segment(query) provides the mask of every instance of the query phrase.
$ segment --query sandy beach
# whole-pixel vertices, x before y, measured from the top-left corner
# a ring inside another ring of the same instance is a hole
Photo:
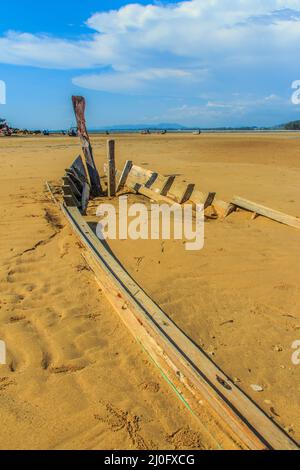
[[[81,150],[77,138],[54,137],[0,138],[1,222],[0,338],[7,344],[7,365],[0,367],[0,449],[227,449],[236,449],[240,446],[217,423],[197,422],[115,314],[84,263],[78,241],[45,189],[45,180],[59,185],[61,176]],[[141,241],[110,241],[112,250],[132,276],[192,340],[204,349],[233,381],[295,440],[300,441],[299,398],[300,385],[299,368],[292,363],[292,343],[300,338],[300,276],[299,231],[261,217],[253,221],[249,213],[238,211],[225,220],[208,220],[205,225],[205,247],[199,252],[187,252],[180,241]],[[199,191],[217,191],[217,197],[226,201],[235,194],[300,218],[300,184],[299,133],[272,133],[267,134],[139,135],[115,135],[117,165],[120,170],[127,160],[165,175],[176,174],[179,180],[196,184]],[[91,135],[97,165],[102,176],[106,153],[106,136]],[[92,203],[88,213],[92,221],[95,207]],[[259,385],[263,390],[259,393],[254,391],[251,385]]]

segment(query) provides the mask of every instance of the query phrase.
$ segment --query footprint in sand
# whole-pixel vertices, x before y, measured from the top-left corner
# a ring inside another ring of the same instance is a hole
[[[141,418],[135,415],[131,415],[128,411],[125,411],[114,406],[110,403],[105,403],[105,411],[102,416],[98,414],[94,415],[95,419],[104,423],[108,425],[111,431],[116,432],[125,432],[135,448],[139,450],[145,450],[149,449],[149,447],[140,433],[141,429]]]

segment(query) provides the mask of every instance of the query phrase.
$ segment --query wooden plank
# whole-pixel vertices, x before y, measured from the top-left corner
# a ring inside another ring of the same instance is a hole
[[[204,397],[207,402],[250,449],[264,449],[299,450],[297,444],[290,438],[221,371],[201,349],[194,344],[150,298],[130,276],[111,253],[104,242],[99,240],[75,207],[67,208],[62,206],[63,211],[71,225],[95,262],[113,282],[119,291],[120,295],[134,307],[138,320],[145,328],[162,350],[166,361],[174,366],[174,372],[189,388]]]
[[[79,208],[80,206],[81,208],[81,195],[79,199],[74,195],[74,194],[71,187],[66,185],[65,184],[62,188],[64,197],[64,201],[66,197],[69,204],[72,204]]]
[[[125,164],[124,168],[121,174],[118,185],[117,186],[117,192],[119,192],[124,189],[129,174],[132,168],[133,164],[133,162],[129,160],[127,160]]]
[[[160,194],[163,196],[167,196],[168,192],[170,191],[173,184],[176,178],[176,176],[174,175],[170,175],[172,176],[167,177],[165,182],[164,183],[162,188],[161,189]]]
[[[64,202],[68,208],[79,208],[80,206],[80,204],[72,194],[68,195],[64,195],[63,200],[64,198]]]
[[[113,140],[108,140],[107,145],[108,170],[108,196],[111,197],[115,197],[116,193],[116,175],[115,154],[115,141]]]
[[[88,178],[87,173],[82,160],[82,157],[79,155],[72,164],[70,168],[70,170],[74,172],[77,176],[80,181],[83,182],[88,182]]]
[[[158,173],[154,172],[153,172],[151,176],[147,182],[146,181],[145,187],[147,188],[151,188],[158,178]]]
[[[150,170],[145,169],[134,164],[127,180],[132,183],[139,183],[144,187],[153,176],[153,174],[158,175],[151,187],[153,191],[161,194],[178,203],[187,202],[187,197],[195,204],[203,204],[205,209],[213,203],[215,196],[215,192],[203,193],[195,189],[194,185],[187,185],[184,183],[176,181],[175,176],[165,177]]]
[[[90,186],[88,183],[84,183],[84,185],[81,198],[81,211],[83,215],[85,215],[87,210],[90,197]]]
[[[171,205],[172,205],[176,204],[174,200],[171,199],[153,191],[145,186],[139,185],[140,184],[136,184],[131,186],[131,190],[132,189],[140,194],[145,196],[151,200],[158,202],[165,203]]]
[[[79,199],[81,199],[81,193],[79,189],[77,187],[73,180],[68,176],[64,177],[63,176],[63,181],[65,186],[67,186],[71,187],[73,194]]]
[[[78,177],[76,173],[70,168],[71,169],[66,169],[66,177],[67,177],[71,178],[73,182],[77,185],[78,189],[81,191],[83,187],[83,183]]]
[[[179,201],[178,199],[179,204],[183,204],[189,200],[190,200],[195,189],[195,184],[188,184],[186,188],[183,192],[181,197],[179,197]]]
[[[85,101],[84,97],[78,96],[72,96],[72,101],[78,129],[78,132],[82,145],[83,152],[85,156],[86,162],[91,184],[91,190],[94,197],[101,196],[103,192],[101,186],[100,177],[95,164],[92,148],[86,126],[85,115]]]
[[[219,218],[225,218],[228,214],[230,210],[230,203],[220,200],[215,200],[213,203],[213,207],[215,210]]]
[[[56,206],[60,207],[58,201],[55,197],[54,193],[50,184],[47,180],[45,183],[45,185],[46,189],[49,193],[52,201],[54,202]]]
[[[300,229],[300,219],[296,217],[288,215],[284,213],[256,203],[240,197],[236,196],[232,199],[231,204],[237,207],[250,211],[278,222],[295,228]]]

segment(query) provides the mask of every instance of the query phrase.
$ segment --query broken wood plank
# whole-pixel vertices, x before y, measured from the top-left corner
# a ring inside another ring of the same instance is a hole
[[[63,181],[65,186],[67,186],[71,187],[73,193],[79,200],[81,197],[81,192],[76,185],[73,180],[69,176],[65,176],[64,178],[63,176]]]
[[[90,197],[90,187],[89,183],[84,183],[83,189],[81,197],[81,211],[83,215],[85,215],[87,210]]]
[[[151,200],[158,202],[165,203],[171,205],[177,204],[175,202],[175,201],[154,191],[153,191],[145,186],[143,186],[139,184],[131,185],[131,189],[142,195],[147,197]]]
[[[231,204],[236,207],[238,207],[265,217],[286,225],[299,229],[300,229],[300,219],[298,218],[270,208],[262,205],[237,196],[236,196],[231,200]]]
[[[79,210],[80,204],[78,201],[72,194],[68,195],[67,194],[63,197],[65,205],[69,208],[78,208]]]
[[[198,400],[203,399],[247,446],[251,449],[298,450],[298,445],[286,434],[224,374],[206,354],[202,349],[195,345],[142,289],[130,276],[109,250],[104,242],[98,238],[76,208],[62,206],[63,212],[83,245],[99,270],[103,270],[104,274],[114,285],[116,289],[116,295],[129,303],[139,324],[143,327],[143,333],[152,344],[161,360],[162,371],[168,374],[171,366],[174,375],[179,378],[183,385],[195,394]]]
[[[183,192],[181,197],[179,197],[178,203],[181,204],[183,204],[189,200],[190,200],[195,189],[195,184],[188,184],[186,188]]]
[[[129,174],[132,168],[133,164],[133,162],[128,160],[126,162],[123,170],[120,177],[119,182],[117,186],[117,192],[119,192],[124,189]]]
[[[85,101],[84,97],[80,96],[72,96],[72,101],[78,129],[78,132],[82,145],[83,152],[85,156],[86,162],[91,184],[91,191],[94,197],[98,197],[103,193],[100,180],[100,177],[95,164],[92,148],[90,140],[86,126],[85,115]]]
[[[160,194],[163,196],[167,196],[167,195],[171,188],[176,178],[176,176],[174,175],[170,175],[172,176],[166,177],[166,180],[163,185],[160,191]]]
[[[88,180],[88,176],[85,167],[83,163],[82,157],[79,155],[72,164],[70,168],[77,176],[80,181],[83,182],[87,182]]]
[[[158,173],[153,172],[151,176],[147,182],[146,181],[145,187],[147,188],[151,188],[155,182],[158,178]]]
[[[81,195],[80,198],[77,198],[74,194],[71,187],[67,185],[65,185],[62,187],[64,198],[64,200],[67,196],[67,200],[69,204],[74,203],[75,206],[79,208],[80,206],[81,208]]]
[[[110,139],[107,143],[107,149],[108,167],[107,172],[108,170],[108,196],[113,198],[116,194],[116,175],[115,154],[115,141]]]
[[[220,200],[214,200],[213,204],[212,204],[214,209],[218,216],[218,217],[222,219],[226,217],[229,213],[231,209],[230,208],[230,203]]]

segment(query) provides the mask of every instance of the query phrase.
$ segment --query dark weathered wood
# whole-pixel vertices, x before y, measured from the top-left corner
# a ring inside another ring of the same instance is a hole
[[[71,169],[67,169],[66,171],[66,175],[65,177],[72,179],[72,180],[79,190],[81,192],[83,187],[83,183],[78,177],[76,173]]]
[[[85,99],[80,96],[73,96],[72,98],[73,106],[78,128],[78,132],[82,145],[83,152],[85,156],[86,162],[91,184],[91,191],[94,197],[100,196],[103,193],[100,180],[100,177],[95,164],[92,148],[86,126],[85,115]]]
[[[80,208],[80,204],[77,200],[72,194],[68,195],[66,194],[63,199],[66,206],[70,208]]]
[[[183,204],[189,200],[190,200],[191,197],[195,189],[195,184],[188,184],[188,185],[185,192],[184,192],[182,196],[178,202],[181,204]]]
[[[174,175],[168,177],[161,190],[160,193],[163,196],[167,196],[167,195],[171,188],[176,178],[176,176]]]
[[[71,188],[73,193],[76,197],[80,199],[82,194],[81,195],[81,191],[78,188],[74,182],[71,177],[67,176],[66,175],[63,179],[64,185],[72,187]]]
[[[86,213],[90,197],[90,186],[88,183],[84,183],[83,189],[81,197],[81,210],[83,215],[87,214]]]
[[[74,171],[74,172],[82,182],[88,182],[88,176],[84,165],[82,159],[83,158],[79,155],[72,164],[70,168],[70,169]]]
[[[126,161],[124,168],[121,174],[117,188],[117,192],[121,191],[124,187],[125,187],[128,176],[132,168],[133,164],[133,162],[131,161]]]
[[[115,154],[115,141],[110,139],[107,143],[107,147],[108,169],[108,196],[113,198],[116,194],[116,175]]]

